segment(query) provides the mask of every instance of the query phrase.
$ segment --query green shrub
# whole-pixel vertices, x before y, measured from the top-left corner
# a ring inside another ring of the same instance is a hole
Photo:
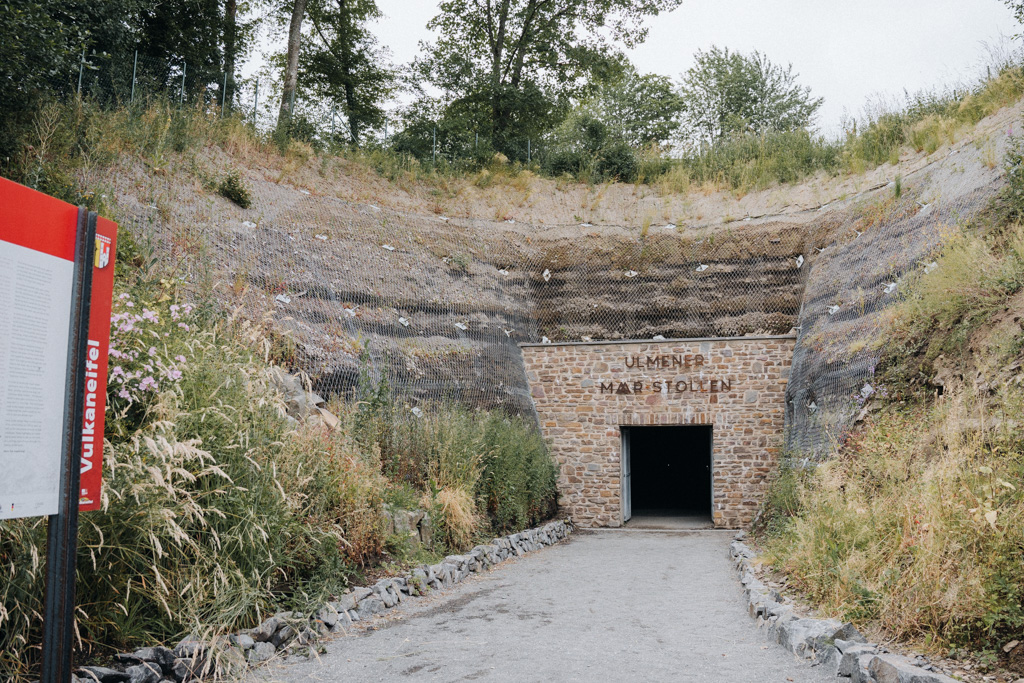
[[[251,206],[251,196],[238,171],[231,171],[222,179],[218,185],[217,190],[219,194],[238,205],[245,210]]]
[[[1016,220],[1024,219],[1024,137],[1018,136],[1011,139],[1004,157],[1003,165],[1005,172],[1006,184],[1003,192],[1003,196],[1010,218]]]
[[[557,469],[535,424],[522,418],[495,411],[472,410],[451,403],[421,404],[415,412],[396,401],[385,381],[374,382],[365,358],[355,402],[335,406],[362,451],[379,455],[382,470],[397,488],[417,490],[438,519],[440,541],[458,552],[460,542],[470,536],[469,529],[500,532],[530,527],[549,517],[555,512]]]
[[[765,494],[759,511],[755,521],[754,528],[757,533],[773,536],[779,535],[787,529],[791,519],[801,513],[800,492],[801,484],[809,477],[810,471],[799,467],[791,454],[786,454],[782,458],[778,467],[769,477]]]
[[[511,418],[494,411],[486,417],[483,426],[483,470],[478,486],[478,499],[496,532],[503,532],[532,526],[554,515],[556,501],[557,469],[539,432],[534,425],[526,423],[521,418]]]

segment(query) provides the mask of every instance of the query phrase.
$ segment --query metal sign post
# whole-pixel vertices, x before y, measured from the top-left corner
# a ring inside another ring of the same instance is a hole
[[[71,660],[74,617],[80,470],[84,397],[86,382],[86,362],[94,253],[96,240],[96,214],[80,209],[75,251],[66,399],[64,411],[59,507],[57,514],[49,516],[47,544],[47,574],[43,642],[42,683],[65,683],[71,679]]]

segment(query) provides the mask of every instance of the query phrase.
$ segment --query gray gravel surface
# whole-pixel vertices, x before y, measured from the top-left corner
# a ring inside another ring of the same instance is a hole
[[[789,681],[807,683],[837,680],[768,641],[746,613],[737,576],[728,559],[728,545],[734,533],[714,530],[677,532],[618,530],[576,533],[567,542],[504,563],[453,588],[406,603],[366,629],[326,643],[327,653],[310,660],[289,659],[260,672],[261,680],[291,683],[412,680],[579,681],[724,681],[732,682]]]

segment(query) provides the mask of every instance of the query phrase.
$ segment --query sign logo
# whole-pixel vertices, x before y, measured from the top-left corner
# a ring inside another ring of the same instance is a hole
[[[96,235],[95,258],[94,263],[95,267],[101,269],[106,267],[110,263],[111,240],[108,236]]]

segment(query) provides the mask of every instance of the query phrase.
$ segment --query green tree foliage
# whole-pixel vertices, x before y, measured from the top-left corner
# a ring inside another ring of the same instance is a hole
[[[443,114],[471,120],[475,129],[488,133],[494,148],[513,158],[525,157],[525,139],[551,129],[568,113],[571,98],[585,94],[588,80],[615,66],[610,42],[631,46],[643,41],[648,30],[641,24],[645,18],[677,7],[682,0],[443,0],[439,13],[428,25],[441,36],[436,44],[423,46],[428,54],[420,68],[431,83],[445,93]]]
[[[582,112],[602,121],[624,141],[633,147],[660,146],[667,144],[679,128],[679,118],[685,102],[669,78],[655,74],[641,74],[623,57],[620,72],[600,82],[593,95],[578,108]]]
[[[606,122],[586,112],[574,112],[554,131],[552,150],[545,157],[543,166],[545,171],[552,175],[567,175],[594,182],[615,179],[626,182],[635,181],[637,174],[637,162],[635,152],[617,132]]]
[[[747,55],[713,46],[709,51],[697,51],[694,65],[683,75],[680,93],[685,101],[683,112],[683,131],[687,141],[697,144],[713,144],[734,134],[794,131],[808,126],[823,102],[821,98],[813,98],[808,87],[798,85],[791,65],[784,67],[774,64],[765,56],[758,52]]]
[[[162,0],[148,5],[142,13],[141,24],[143,39],[139,47],[140,57],[146,57],[149,64],[160,65],[155,75],[158,83],[168,87],[179,85],[183,67],[186,71],[186,87],[192,95],[209,86],[220,84],[223,72],[222,51],[223,21],[220,0]]]
[[[128,19],[137,15],[137,3],[133,0],[112,0],[106,3],[87,3],[76,0],[9,1],[0,3],[0,82],[0,152],[6,156],[13,152],[20,132],[34,113],[41,98],[54,94],[67,95],[74,90],[80,62],[84,54],[88,58],[105,43],[114,44],[126,38]]]
[[[77,90],[80,67],[83,75],[83,93],[117,102],[126,98],[131,90],[135,49],[140,54],[139,80],[176,90],[180,86],[183,67],[187,69],[186,87],[190,95],[222,87],[225,70],[233,73],[237,61],[251,45],[257,20],[241,20],[266,0],[107,0],[101,3],[84,0],[9,0],[0,3],[0,75],[0,154],[12,154],[29,119],[45,99],[70,96]]]
[[[300,82],[310,84],[303,89],[340,106],[348,125],[348,142],[358,145],[365,130],[381,126],[386,118],[382,103],[394,91],[394,74],[385,64],[387,55],[378,47],[376,38],[366,27],[366,23],[382,16],[374,0],[323,0],[311,4],[307,10],[311,26],[310,36],[300,51],[299,66]]]

